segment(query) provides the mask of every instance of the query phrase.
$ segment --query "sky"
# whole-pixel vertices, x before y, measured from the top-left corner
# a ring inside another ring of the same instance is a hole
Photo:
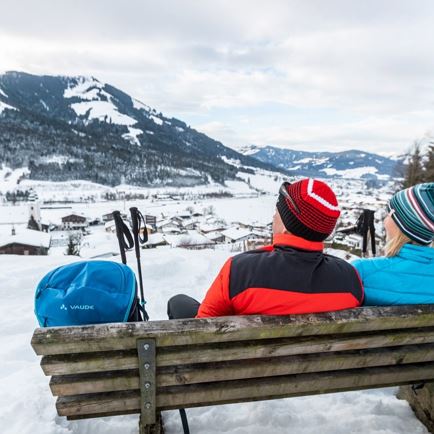
[[[326,0],[164,0],[160,1],[74,0],[0,0],[0,71],[16,70],[37,74],[64,75],[90,75],[119,88],[169,117],[175,117],[229,146],[237,148],[245,145],[272,146],[311,151],[339,151],[347,149],[360,149],[385,154],[406,152],[414,141],[434,136],[434,3],[430,0]]]

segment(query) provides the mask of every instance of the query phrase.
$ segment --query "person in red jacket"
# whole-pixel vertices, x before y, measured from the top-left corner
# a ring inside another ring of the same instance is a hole
[[[201,304],[187,295],[177,295],[168,301],[168,318],[211,317],[233,315],[251,315],[255,314],[274,315],[300,314],[340,310],[360,306],[363,300],[363,287],[357,272],[354,267],[342,259],[323,253],[323,242],[333,231],[340,213],[336,197],[331,188],[323,182],[315,179],[304,179],[294,183],[285,182],[281,185],[272,225],[273,237],[273,244],[260,249],[242,253],[228,259],[213,282]]]

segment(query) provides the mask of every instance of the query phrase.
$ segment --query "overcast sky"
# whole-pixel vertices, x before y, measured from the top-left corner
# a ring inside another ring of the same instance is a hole
[[[0,71],[17,70],[38,74],[69,75],[92,75],[119,88],[168,116],[174,116],[229,146],[239,146],[247,144],[272,145],[303,150],[341,150],[355,148],[382,153],[404,152],[414,140],[434,133],[434,0],[297,1],[283,0],[159,0],[73,0],[0,0]]]

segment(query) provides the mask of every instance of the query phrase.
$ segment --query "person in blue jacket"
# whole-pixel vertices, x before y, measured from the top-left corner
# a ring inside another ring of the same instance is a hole
[[[358,271],[364,285],[365,294],[364,305],[434,304],[434,250],[433,246],[434,234],[434,182],[420,184],[398,192],[393,196],[388,205],[389,212],[384,221],[386,237],[385,257],[355,260],[352,264]]]

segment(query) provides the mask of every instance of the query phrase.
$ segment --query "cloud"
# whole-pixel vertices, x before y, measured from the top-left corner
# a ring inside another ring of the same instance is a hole
[[[332,0],[328,1],[229,1],[193,0],[156,2],[133,0],[122,4],[113,0],[85,2],[80,0],[68,3],[49,0],[12,2],[7,0],[0,16],[0,68],[15,69],[40,74],[93,75],[122,89],[160,111],[184,120],[229,145],[247,143],[309,146],[313,149],[334,149],[357,146],[373,150],[404,146],[425,131],[434,128],[434,26],[434,6],[431,1],[418,1],[417,6],[403,0],[352,2]]]

